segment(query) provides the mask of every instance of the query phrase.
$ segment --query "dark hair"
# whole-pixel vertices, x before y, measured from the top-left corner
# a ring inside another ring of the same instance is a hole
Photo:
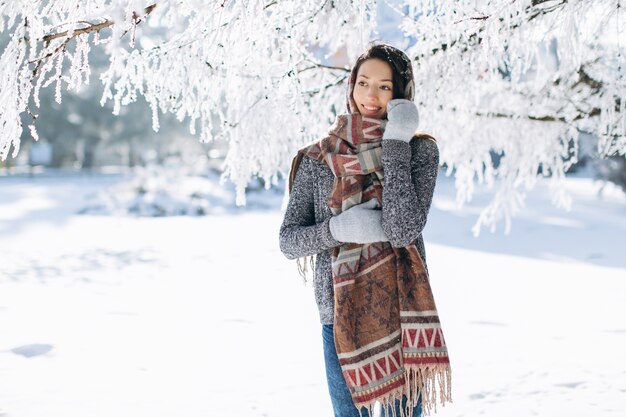
[[[390,45],[380,43],[369,46],[357,59],[351,71],[349,82],[349,86],[347,106],[349,112],[352,112],[350,102],[352,99],[352,91],[356,82],[358,71],[362,63],[369,59],[379,59],[389,64],[392,71],[393,99],[403,98],[410,100],[414,100],[414,91],[413,70],[411,62],[407,55],[401,50]]]

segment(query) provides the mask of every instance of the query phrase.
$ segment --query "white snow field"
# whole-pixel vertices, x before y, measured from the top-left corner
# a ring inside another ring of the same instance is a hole
[[[146,218],[76,214],[85,204],[85,197],[122,180],[121,176],[56,175],[36,177],[0,177],[0,417],[329,417],[333,415],[325,381],[321,334],[312,288],[303,286],[294,261],[287,261],[278,248],[278,231],[281,221],[280,198],[273,198],[273,210],[230,210],[209,216]],[[452,363],[453,403],[437,409],[437,417],[496,417],[623,417],[626,413],[626,197],[612,186],[598,196],[599,183],[583,177],[567,179],[567,186],[575,201],[570,212],[551,206],[549,184],[543,179],[529,197],[525,211],[514,221],[510,236],[485,230],[475,239],[470,229],[491,192],[482,189],[464,209],[456,209],[453,182],[441,172],[425,236],[432,285]]]

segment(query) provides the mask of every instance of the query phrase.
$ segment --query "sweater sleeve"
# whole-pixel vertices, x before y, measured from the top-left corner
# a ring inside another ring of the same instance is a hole
[[[304,157],[301,162],[295,178],[279,234],[279,246],[284,255],[289,259],[293,259],[316,254],[333,247],[342,244],[331,236],[329,225],[330,217],[320,223],[316,223],[314,202],[315,194],[315,179],[313,162],[309,157]]]
[[[428,139],[414,138],[409,144],[403,141],[390,139],[383,141],[382,165],[384,174],[382,226],[393,247],[404,247],[417,239],[425,226],[433,195],[439,167],[439,152],[436,143]]]

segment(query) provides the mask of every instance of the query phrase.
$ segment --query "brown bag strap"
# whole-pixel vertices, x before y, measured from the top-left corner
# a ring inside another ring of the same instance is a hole
[[[298,152],[294,158],[293,158],[290,170],[289,177],[288,188],[289,192],[291,192],[298,168],[302,159],[304,155],[303,153],[299,152]]]

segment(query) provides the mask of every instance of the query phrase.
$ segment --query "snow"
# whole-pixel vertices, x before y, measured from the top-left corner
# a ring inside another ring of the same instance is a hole
[[[221,176],[217,170],[203,169],[205,165],[192,169],[180,163],[176,166],[158,166],[136,167],[132,172],[132,176],[127,180],[103,190],[92,196],[79,212],[83,214],[122,215],[134,215],[148,217],[183,215],[201,215],[222,213],[238,209],[236,191],[232,183],[220,180]],[[256,187],[252,184],[247,190],[247,207],[256,209],[271,208],[276,205],[276,193],[284,193],[284,184],[273,187],[271,191],[264,189],[258,182]]]
[[[324,373],[321,334],[312,289],[302,285],[295,262],[286,260],[278,249],[281,195],[270,196],[274,209],[230,209],[208,216],[141,217],[77,214],[95,194],[126,182],[125,176],[96,174],[89,176],[63,175],[0,178],[0,417],[132,417],[151,416],[306,417],[332,415]],[[566,187],[575,200],[569,213],[550,205],[551,189],[541,178],[507,237],[501,230],[474,238],[470,230],[483,202],[492,197],[491,191],[477,190],[471,203],[457,209],[453,180],[441,173],[425,235],[430,276],[452,363],[454,403],[438,409],[437,416],[623,416],[626,409],[625,325],[626,261],[623,250],[626,227],[626,196],[609,186],[598,196],[599,184],[582,177],[566,178]]]
[[[475,182],[498,183],[502,190],[487,202],[476,228],[495,226],[503,216],[507,223],[541,171],[560,179],[573,163],[586,157],[603,158],[626,153],[626,59],[622,5],[614,0],[524,1],[499,0],[450,2],[415,0],[332,0],[232,1],[212,3],[190,0],[139,1],[115,0],[0,1],[0,123],[0,160],[17,158],[22,132],[26,129],[34,139],[45,118],[26,126],[21,119],[46,113],[45,88],[54,89],[56,101],[61,104],[63,93],[76,94],[89,84],[92,70],[103,105],[110,101],[115,115],[142,96],[152,112],[152,130],[160,130],[162,114],[176,115],[201,142],[222,141],[229,143],[224,165],[225,175],[237,185],[239,203],[244,201],[244,191],[251,178],[260,177],[269,182],[287,170],[296,150],[322,137],[338,112],[345,108],[346,66],[351,66],[370,40],[389,41],[404,49],[413,62],[421,129],[434,135],[440,143],[440,162],[456,170],[460,199],[471,198]],[[576,153],[586,134],[595,138],[592,155]],[[492,152],[501,155],[498,168],[492,169]]]

